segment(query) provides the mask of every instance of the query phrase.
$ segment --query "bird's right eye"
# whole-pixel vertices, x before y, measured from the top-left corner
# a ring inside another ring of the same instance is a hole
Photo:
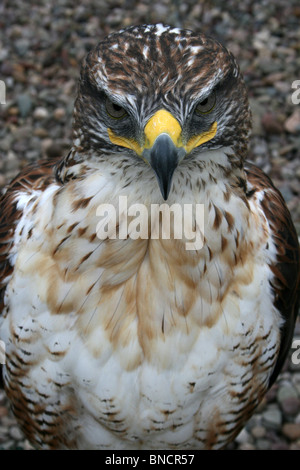
[[[120,119],[124,118],[127,114],[126,110],[122,107],[116,103],[115,103],[108,98],[107,97],[105,103],[107,114],[112,118],[116,119]]]

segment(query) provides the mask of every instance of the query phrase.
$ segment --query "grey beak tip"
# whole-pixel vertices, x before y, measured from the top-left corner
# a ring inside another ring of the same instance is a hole
[[[164,201],[167,201],[169,194],[170,190],[167,191],[169,192],[162,192],[162,194]]]

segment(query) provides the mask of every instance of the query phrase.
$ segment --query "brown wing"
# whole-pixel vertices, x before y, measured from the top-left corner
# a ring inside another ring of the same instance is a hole
[[[252,197],[256,191],[264,191],[264,196],[261,200],[261,207],[268,221],[272,232],[272,236],[277,252],[277,262],[270,267],[274,275],[274,279],[271,285],[274,295],[274,303],[276,307],[280,312],[284,320],[281,335],[281,342],[279,356],[270,380],[270,386],[273,384],[277,377],[288,353],[293,336],[294,327],[299,309],[300,293],[300,257],[298,237],[288,209],[280,192],[276,189],[268,176],[264,174],[262,170],[251,164],[247,163],[246,168],[247,179],[254,189],[250,191]]]
[[[16,196],[20,191],[25,192],[29,192],[33,189],[40,189],[45,188],[54,181],[54,167],[58,160],[57,156],[56,158],[50,160],[37,162],[26,167],[9,185],[5,194],[0,197],[0,315],[4,307],[4,295],[7,283],[13,270],[9,260],[9,254],[11,250],[13,241],[14,233],[17,222],[21,216],[21,211],[17,209]],[[0,369],[0,384],[1,386],[2,374]]]

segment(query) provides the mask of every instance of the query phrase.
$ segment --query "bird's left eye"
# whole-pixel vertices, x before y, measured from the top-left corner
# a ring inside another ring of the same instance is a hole
[[[212,111],[215,105],[216,101],[216,97],[214,92],[202,101],[198,103],[195,109],[196,114],[200,115],[202,114],[206,114]]]
[[[124,108],[117,104],[113,102],[108,98],[107,98],[105,103],[107,114],[108,112],[109,116],[115,119],[120,119],[126,116],[127,114],[126,110]]]

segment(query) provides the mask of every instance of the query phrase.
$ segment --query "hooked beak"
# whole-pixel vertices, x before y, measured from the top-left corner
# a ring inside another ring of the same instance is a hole
[[[167,201],[171,187],[173,175],[178,164],[184,157],[186,153],[183,147],[176,147],[170,136],[166,133],[162,133],[157,138],[151,149],[145,149],[143,152],[143,156],[150,164],[156,175],[161,193],[164,199]]]
[[[167,201],[170,191],[174,172],[179,163],[184,157],[186,153],[181,140],[182,129],[178,121],[168,111],[161,109],[152,116],[147,123],[144,130],[145,140],[144,148],[141,156],[151,165],[156,175],[163,198]]]

